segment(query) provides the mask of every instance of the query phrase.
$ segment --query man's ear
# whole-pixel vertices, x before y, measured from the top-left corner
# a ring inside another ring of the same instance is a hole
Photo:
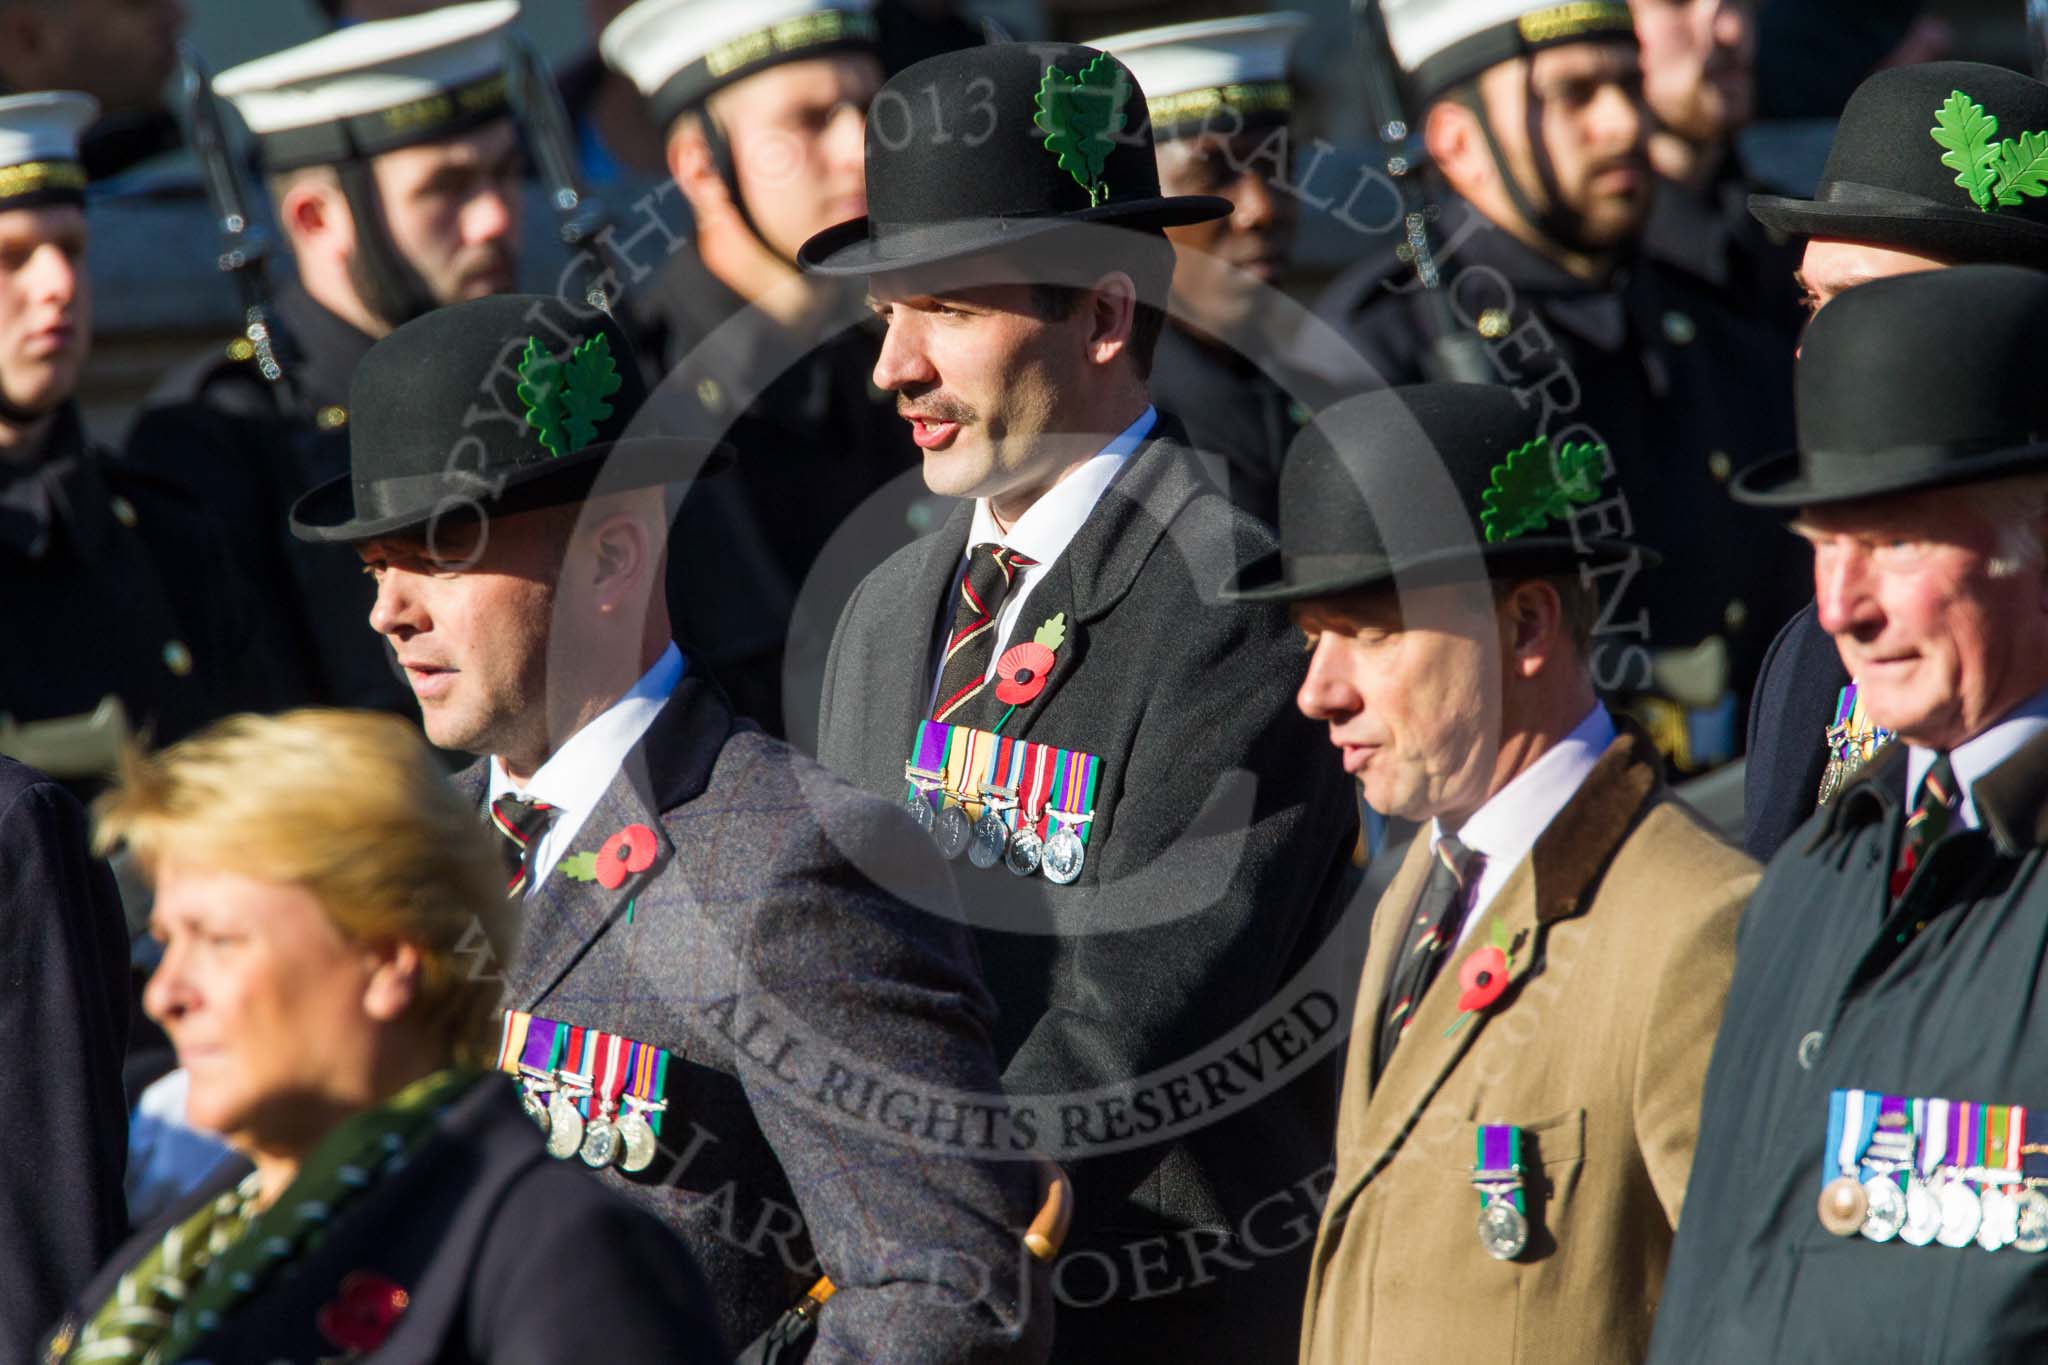
[[[718,168],[702,121],[708,114],[700,112],[679,116],[672,128],[665,143],[665,158],[671,178],[685,196],[694,216],[701,220],[706,216],[731,211],[733,207],[731,192]]]
[[[590,532],[593,553],[591,585],[600,612],[614,613],[639,604],[659,559],[659,548],[640,516],[621,514],[608,517]]]
[[[1102,276],[1092,285],[1084,307],[1088,310],[1090,324],[1086,343],[1089,362],[1099,365],[1108,365],[1127,352],[1135,321],[1137,302],[1137,288],[1131,276],[1120,270]]]
[[[1452,98],[1441,98],[1431,104],[1425,116],[1424,141],[1427,155],[1454,190],[1466,195],[1492,181],[1496,172],[1477,118],[1470,108]]]
[[[278,203],[279,220],[295,253],[310,247],[343,258],[354,250],[355,225],[339,186],[325,173],[298,176],[283,192]]]
[[[1515,676],[1526,678],[1535,676],[1568,645],[1564,635],[1563,604],[1555,586],[1547,581],[1533,579],[1516,584],[1500,603],[1499,612],[1502,628],[1502,650],[1508,667]]]

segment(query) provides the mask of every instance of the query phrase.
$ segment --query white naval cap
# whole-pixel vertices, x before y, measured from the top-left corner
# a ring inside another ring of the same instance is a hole
[[[54,203],[83,203],[86,177],[78,156],[81,133],[97,117],[100,106],[92,96],[72,91],[46,91],[0,98],[0,210],[31,207]]]
[[[1091,40],[1085,45],[1112,53],[1128,67],[1145,93],[1155,142],[1216,128],[1216,119],[1227,109],[1235,117],[1230,132],[1255,122],[1285,122],[1293,108],[1293,89],[1287,77],[1292,47],[1309,20],[1303,13],[1283,12],[1174,24]]]
[[[631,80],[648,102],[650,114],[661,129],[719,88],[770,66],[847,49],[875,50],[879,38],[871,0],[637,0],[605,27],[598,42],[605,63]]]
[[[401,18],[354,25],[225,71],[214,81],[215,92],[233,103],[256,140],[271,172],[365,158],[405,146],[455,136],[508,113],[503,35],[521,11],[518,0],[480,0]]]
[[[1384,14],[1393,57],[1406,76],[1412,98],[1427,100],[1499,63],[1558,44],[1583,41],[1635,40],[1635,29],[1627,0],[1569,0],[1539,4],[1523,0],[1384,0]]]

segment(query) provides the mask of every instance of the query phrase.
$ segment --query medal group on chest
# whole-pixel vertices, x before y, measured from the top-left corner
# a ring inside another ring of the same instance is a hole
[[[667,1050],[610,1033],[514,1011],[506,1011],[496,1069],[519,1078],[523,1108],[546,1136],[548,1154],[563,1161],[576,1156],[595,1170],[614,1165],[631,1174],[652,1164],[667,1100],[663,1097],[669,1057]]]
[[[1824,741],[1829,755],[1819,793],[1819,804],[1824,805],[1895,736],[1871,720],[1858,696],[1857,686],[1852,682],[1839,693],[1835,719],[1826,732]]]
[[[926,720],[919,725],[914,754],[905,764],[905,807],[949,861],[965,853],[973,866],[989,870],[1000,864],[1019,877],[1040,874],[1056,884],[1070,884],[1079,878],[1085,861],[1101,762],[1096,756],[975,729]]]
[[[2048,1248],[2048,1144],[2027,1142],[2027,1110],[2023,1107],[1892,1096],[1856,1089],[1837,1089],[1831,1095],[1819,1217],[1824,1229],[1837,1236],[1963,1248],[1973,1243],[1990,1252],[2008,1247],[2034,1255]]]

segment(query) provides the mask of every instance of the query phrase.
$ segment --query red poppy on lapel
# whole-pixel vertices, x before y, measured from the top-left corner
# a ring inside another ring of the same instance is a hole
[[[1054,651],[1034,640],[1012,646],[1001,655],[996,664],[997,685],[995,691],[998,701],[1007,705],[1022,705],[1033,701],[1043,689],[1056,658]]]
[[[1460,970],[1459,981],[1461,992],[1458,1002],[1459,1010],[1468,1013],[1486,1009],[1496,1002],[1505,990],[1509,980],[1509,961],[1502,948],[1490,945],[1476,950],[1467,956]]]
[[[315,1324],[324,1338],[336,1347],[357,1354],[366,1354],[381,1348],[411,1301],[408,1291],[389,1278],[371,1271],[354,1271],[340,1282],[336,1299],[319,1309]]]
[[[645,825],[632,824],[617,832],[602,846],[597,855],[595,869],[596,880],[607,889],[619,889],[629,876],[643,872],[652,866],[658,849],[657,839],[653,831]]]

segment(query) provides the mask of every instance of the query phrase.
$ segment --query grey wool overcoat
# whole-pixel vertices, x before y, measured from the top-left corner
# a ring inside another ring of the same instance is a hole
[[[1037,1200],[1035,1168],[1000,1140],[982,1144],[941,1129],[939,1142],[916,1145],[935,1104],[944,1120],[975,1098],[1000,1094],[989,1032],[993,1012],[966,931],[948,916],[911,905],[950,906],[946,870],[901,811],[856,791],[734,713],[714,683],[686,675],[572,842],[572,852],[591,851],[631,824],[653,831],[654,861],[614,890],[555,871],[525,900],[523,938],[505,977],[508,1007],[669,1049],[661,1154],[640,1174],[607,1167],[598,1177],[651,1209],[682,1235],[709,1283],[726,1338],[737,1346],[755,1338],[823,1272],[838,1288],[822,1315],[812,1361],[1045,1361],[1051,1335],[1045,1278],[1020,1245]],[[489,772],[481,761],[455,779],[482,806]]]

